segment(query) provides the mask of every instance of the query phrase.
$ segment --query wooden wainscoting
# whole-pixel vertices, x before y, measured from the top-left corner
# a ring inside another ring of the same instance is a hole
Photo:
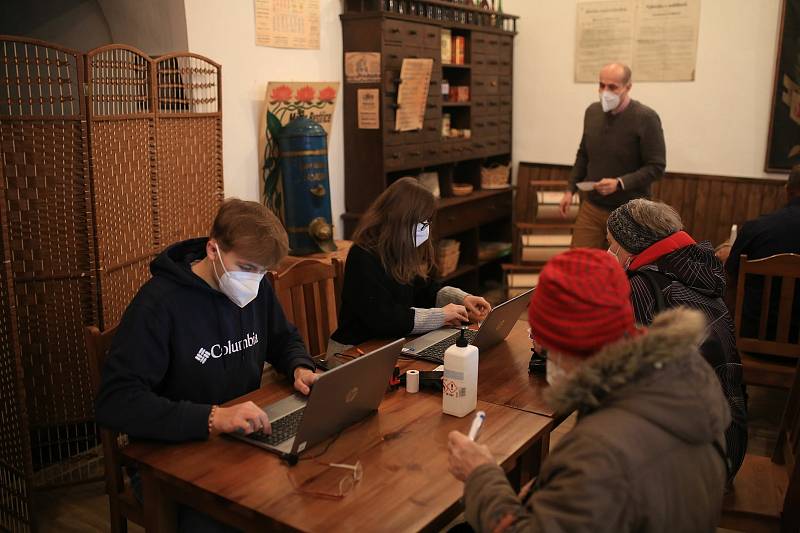
[[[772,212],[784,206],[786,200],[784,187],[786,179],[750,178],[667,172],[664,178],[654,184],[652,190],[653,198],[669,204],[679,212],[687,232],[697,240],[708,240],[717,245],[728,238],[732,224],[741,224],[760,215]],[[571,166],[561,165],[520,162],[517,179],[535,179],[539,180],[568,179]]]

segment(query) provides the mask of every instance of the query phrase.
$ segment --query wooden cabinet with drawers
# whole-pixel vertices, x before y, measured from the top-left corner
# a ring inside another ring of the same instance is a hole
[[[361,214],[388,185],[403,176],[416,176],[423,172],[438,172],[442,197],[433,226],[434,238],[457,238],[462,244],[458,271],[447,281],[473,291],[493,272],[485,266],[495,260],[480,260],[478,254],[479,242],[510,240],[511,190],[481,190],[480,167],[510,163],[512,143],[513,39],[515,33],[498,28],[389,12],[364,8],[377,2],[346,2],[345,13],[341,15],[344,52],[373,52],[380,56],[380,80],[364,84],[344,77],[343,90],[345,149],[345,238],[351,235]],[[397,97],[403,60],[409,58],[431,58],[433,65],[423,124],[421,130],[400,132],[395,129],[395,115],[398,108]],[[358,128],[358,90],[379,90],[380,98],[380,127],[375,130]],[[465,40],[465,64],[453,65],[450,58],[441,58],[443,30]],[[442,93],[442,82],[447,79],[451,87],[468,85],[469,102],[450,102]],[[475,191],[467,197],[452,197],[453,182],[471,183]],[[469,136],[442,136],[444,115],[449,116],[452,128],[459,132],[469,131]],[[438,6],[445,2],[429,2]]]

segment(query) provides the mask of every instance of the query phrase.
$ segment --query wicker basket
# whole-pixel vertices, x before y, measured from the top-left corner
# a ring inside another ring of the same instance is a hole
[[[508,187],[509,183],[510,169],[510,165],[495,164],[489,167],[481,167],[481,189],[498,189]]]
[[[436,257],[440,276],[447,276],[456,270],[460,253],[460,242],[452,239],[443,239],[438,242],[436,252]]]

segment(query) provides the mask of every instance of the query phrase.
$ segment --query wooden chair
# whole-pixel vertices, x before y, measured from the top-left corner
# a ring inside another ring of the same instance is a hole
[[[736,340],[741,356],[746,383],[771,387],[787,388],[791,386],[794,368],[800,358],[800,342],[790,342],[793,318],[792,309],[796,290],[800,290],[796,282],[800,275],[800,254],[780,254],[767,258],[749,261],[744,254],[740,260],[734,312],[736,325]],[[742,312],[745,293],[744,285],[748,275],[761,275],[764,279],[758,330],[756,337],[742,336]],[[778,307],[776,336],[774,340],[766,340],[772,289],[775,278],[782,280]],[[770,361],[748,355],[748,353],[765,354],[785,359],[785,363]]]
[[[127,531],[127,520],[144,527],[144,514],[142,505],[135,497],[130,486],[126,486],[122,460],[119,452],[125,437],[117,432],[98,426],[104,455],[105,478],[106,490],[109,500],[111,531],[115,533],[123,533]],[[102,332],[96,326],[87,326],[85,330],[85,337],[93,385],[96,394],[99,390],[103,365],[117,327],[115,326]]]
[[[512,228],[512,263],[503,265],[505,286],[507,296],[513,296],[512,290],[524,290],[536,285],[539,271],[549,259],[570,247],[572,232],[578,205],[578,195],[574,195],[574,200],[567,218],[563,219],[558,211],[558,204],[554,202],[555,196],[559,198],[568,185],[566,180],[542,180],[529,178],[518,181],[514,209],[514,222]]]
[[[720,524],[721,527],[754,533],[771,532],[795,533],[800,531],[800,370],[796,369],[793,376],[793,383],[781,423],[776,447],[772,458],[747,454],[743,464],[734,481],[732,490],[725,496]]]
[[[298,328],[311,355],[315,356],[326,352],[328,340],[337,327],[337,317],[340,304],[343,275],[343,262],[336,258],[332,258],[330,263],[311,259],[298,261],[281,272],[270,271],[267,275],[288,320]]]

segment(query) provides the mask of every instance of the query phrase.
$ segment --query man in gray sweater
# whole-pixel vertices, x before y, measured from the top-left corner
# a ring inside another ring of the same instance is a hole
[[[561,213],[564,217],[580,182],[592,182],[592,188],[582,200],[572,238],[572,247],[606,248],[606,222],[610,212],[634,198],[650,197],[650,184],[662,176],[666,165],[665,144],[660,118],[654,110],[630,98],[631,70],[625,64],[612,63],[602,68],[599,77],[599,89],[600,101],[589,105],[585,113],[583,134],[569,181],[569,187],[560,202]]]

